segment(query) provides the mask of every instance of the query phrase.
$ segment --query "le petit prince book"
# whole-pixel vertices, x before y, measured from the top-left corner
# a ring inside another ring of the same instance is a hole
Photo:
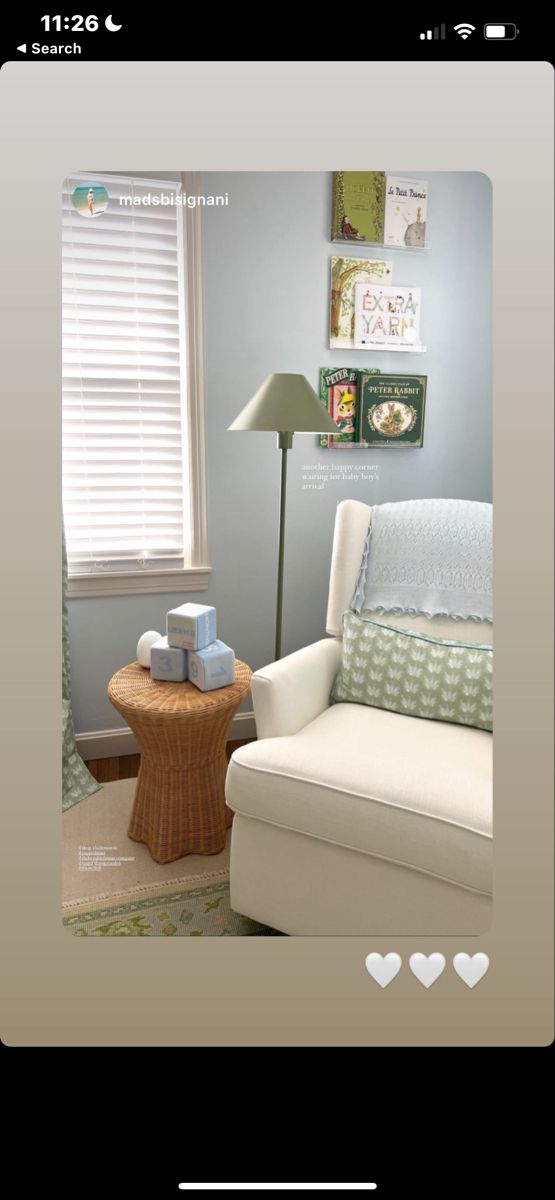
[[[405,247],[413,249],[425,248],[428,193],[428,184],[427,180],[411,179],[388,175],[386,181],[384,244],[389,247]]]

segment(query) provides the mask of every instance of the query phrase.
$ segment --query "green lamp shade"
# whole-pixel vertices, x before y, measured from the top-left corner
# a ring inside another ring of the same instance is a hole
[[[303,374],[270,374],[265,381],[228,428],[232,431],[256,430],[261,431],[337,434],[338,428]]]

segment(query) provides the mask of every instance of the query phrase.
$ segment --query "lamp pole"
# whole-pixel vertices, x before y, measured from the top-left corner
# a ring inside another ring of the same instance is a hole
[[[281,452],[280,512],[275,637],[275,660],[281,658],[281,643],[283,600],[287,462],[287,453],[292,447],[294,433],[327,433],[331,435],[337,434],[337,426],[304,375],[288,373],[272,373],[264,382],[228,428],[233,431],[251,430],[277,433],[277,447]]]
[[[277,587],[276,616],[275,649],[275,660],[281,659],[281,647],[283,599],[284,559],[286,496],[287,466],[287,453],[292,447],[293,436],[292,432],[283,432],[278,432],[277,445],[281,452],[281,474],[280,497],[278,568]]]

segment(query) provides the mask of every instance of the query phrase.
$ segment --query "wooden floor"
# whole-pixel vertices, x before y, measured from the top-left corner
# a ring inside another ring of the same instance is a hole
[[[140,754],[128,755],[87,761],[86,765],[93,776],[99,783],[106,783],[118,780],[137,777],[140,764]],[[240,746],[247,744],[254,739],[243,739],[239,740],[228,741],[227,746],[228,759],[233,751]]]

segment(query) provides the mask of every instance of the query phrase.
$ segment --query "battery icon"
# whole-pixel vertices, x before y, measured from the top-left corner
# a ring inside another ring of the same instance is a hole
[[[484,27],[484,38],[492,40],[514,40],[519,32],[514,23],[504,24],[486,24]]]

